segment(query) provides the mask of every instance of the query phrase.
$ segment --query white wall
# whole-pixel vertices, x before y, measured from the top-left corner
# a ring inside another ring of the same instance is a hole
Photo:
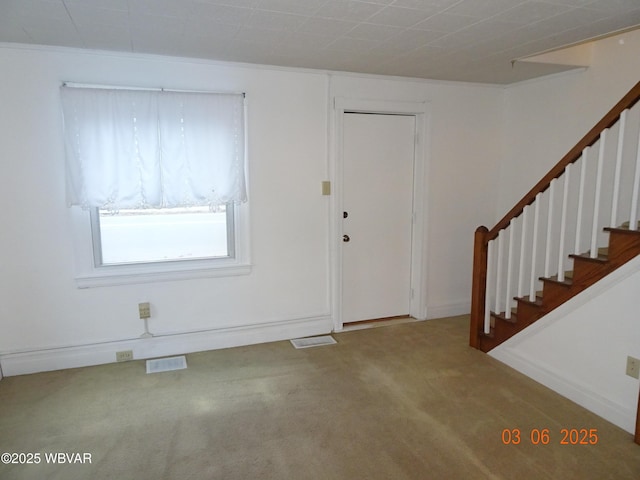
[[[491,353],[498,358],[629,431],[633,432],[638,394],[638,381],[624,375],[627,355],[637,356],[640,352],[640,328],[637,315],[637,299],[640,292],[640,274],[619,278],[620,284],[601,296],[596,296],[605,284],[585,292],[577,299],[566,304]],[[592,64],[587,70],[529,82],[507,88],[505,102],[505,155],[501,167],[501,189],[496,220],[500,218],[554,165],[565,155],[640,78],[640,29],[596,42],[592,48]],[[637,261],[624,272],[638,271],[640,265]],[[614,275],[608,282],[618,281]]]
[[[499,87],[447,83],[407,81],[350,76],[335,76],[331,83],[333,96],[377,100],[428,102],[429,120],[427,191],[429,210],[427,214],[428,251],[427,316],[433,318],[468,313],[470,305],[471,273],[474,231],[479,225],[492,223],[495,204],[496,173],[502,153],[502,108],[503,90]]]
[[[529,81],[507,88],[505,92],[505,150],[500,171],[500,192],[497,206],[496,221],[502,217],[635,85],[640,78],[640,62],[637,55],[640,50],[640,29],[609,38],[594,43],[592,49],[592,63],[588,69],[561,74],[554,77]]]
[[[640,296],[640,258],[636,258],[593,287],[591,291],[584,292],[490,352],[493,356],[631,433],[635,428],[639,384],[637,379],[625,375],[627,356],[640,358],[640,324],[638,318],[637,300]]]
[[[3,170],[0,198],[3,232],[0,241],[3,268],[0,277],[0,352],[5,353],[92,344],[136,338],[143,332],[143,323],[137,319],[137,302],[150,301],[152,306],[151,332],[159,335],[296,320],[317,319],[307,325],[310,331],[327,330],[331,327],[328,298],[327,223],[328,200],[320,194],[320,181],[326,177],[327,77],[319,74],[236,67],[149,56],[128,56],[75,51],[1,48],[0,53],[0,104],[0,152]],[[64,166],[59,88],[64,80],[73,82],[144,86],[164,86],[181,89],[247,92],[248,105],[252,256],[253,268],[251,275],[78,290],[74,284],[69,213],[64,203]]]
[[[0,359],[5,375],[112,361],[116,350],[132,348],[137,358],[329,332],[333,324],[330,295],[329,198],[321,195],[320,182],[328,178],[328,129],[329,84],[336,95],[432,102],[432,132],[429,228],[430,234],[429,303],[434,313],[467,309],[471,277],[471,249],[474,228],[495,212],[491,187],[495,174],[481,172],[479,165],[495,171],[500,154],[502,90],[494,88],[341,76],[330,77],[322,72],[262,68],[173,58],[58,49],[31,48],[0,45],[0,160],[2,164],[0,259]],[[64,204],[64,156],[58,88],[63,81],[204,90],[245,91],[248,99],[252,274],[244,276],[166,282],[137,285],[76,289],[73,279],[73,244],[68,211]],[[151,332],[165,336],[149,341],[137,340],[144,326],[137,316],[137,303],[148,300],[152,305]]]

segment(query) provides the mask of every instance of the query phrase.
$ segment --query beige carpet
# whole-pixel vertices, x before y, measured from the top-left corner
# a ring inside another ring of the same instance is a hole
[[[0,466],[0,479],[386,479],[580,479],[640,479],[640,447],[632,442],[632,436],[474,349],[467,347],[467,317],[447,319],[347,332],[335,335],[338,345],[295,350],[288,341],[187,355],[188,370],[147,375],[142,361],[6,378],[0,382],[0,452],[40,452],[40,464]],[[596,428],[599,438],[597,445],[560,445],[562,428]],[[92,464],[47,464],[45,453],[91,453]],[[528,436],[532,428],[550,429],[550,445],[532,445]],[[502,430],[520,428],[524,435],[520,445],[503,445]]]

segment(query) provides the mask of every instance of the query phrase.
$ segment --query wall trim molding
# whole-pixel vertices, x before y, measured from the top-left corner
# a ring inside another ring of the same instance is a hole
[[[536,359],[523,355],[512,349],[502,349],[496,352],[492,351],[488,354],[493,357],[581,406],[630,433],[634,433],[636,411],[619,404],[603,396],[589,386],[577,382],[572,378]]]
[[[350,77],[379,80],[408,82],[438,86],[447,86],[476,87],[502,90],[511,84],[490,83],[455,80],[447,80],[406,76],[377,74],[336,70],[317,69],[305,67],[284,66],[212,59],[165,54],[146,53],[59,46],[6,42],[0,42],[0,48],[5,49],[38,51],[63,54],[79,54],[95,56],[104,56],[156,61],[163,60],[200,65],[209,65],[217,67],[267,70],[277,72],[285,72],[327,76],[335,76]]]
[[[343,279],[342,274],[343,200],[343,146],[344,126],[343,121],[345,112],[401,114],[415,116],[413,199],[413,211],[414,219],[411,236],[411,274],[410,283],[412,294],[409,314],[420,321],[427,318],[428,293],[426,287],[428,275],[428,208],[429,188],[428,176],[430,160],[430,103],[426,101],[395,101],[335,96],[330,99],[331,104],[329,135],[329,169],[332,178],[333,188],[330,204],[330,241],[332,310],[335,331],[341,331],[343,327],[342,311]]]
[[[555,368],[548,365],[540,358],[535,358],[519,353],[519,345],[555,323],[562,320],[569,314],[628,278],[640,270],[640,257],[636,257],[619,268],[586,290],[577,295],[568,301],[488,353],[492,357],[537,381],[547,387],[611,422],[630,433],[634,432],[637,412],[613,401],[604,396],[591,386],[582,384]]]
[[[182,354],[291,339],[330,333],[333,326],[333,319],[328,314],[277,321],[255,325],[248,325],[158,336],[101,343],[52,348],[2,354],[0,356],[0,378],[19,375],[65,369],[91,366],[110,363],[115,363],[115,352],[123,350],[133,350],[135,360],[147,359],[171,355]]]
[[[469,315],[471,308],[471,304],[469,300],[464,301],[432,306],[427,306],[427,319],[434,319],[458,316],[463,315]]]

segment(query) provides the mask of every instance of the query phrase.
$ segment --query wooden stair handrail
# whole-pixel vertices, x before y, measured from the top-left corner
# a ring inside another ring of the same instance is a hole
[[[520,215],[526,206],[533,203],[538,193],[544,192],[549,186],[551,181],[561,176],[567,166],[577,161],[581,156],[584,148],[592,146],[599,138],[602,132],[616,123],[623,111],[632,107],[640,100],[640,81],[581,139],[521,200],[488,232],[485,238],[487,242],[496,238],[501,230],[505,229],[514,218]]]
[[[502,230],[508,227],[511,221],[522,213],[525,207],[533,203],[539,193],[543,192],[549,188],[551,181],[561,176],[567,166],[577,161],[581,156],[584,149],[593,145],[600,137],[602,132],[616,123],[619,119],[623,111],[632,108],[640,99],[640,82],[638,82],[550,171],[490,230],[483,226],[476,229],[474,245],[473,277],[470,319],[470,347],[479,348],[480,338],[484,331],[484,325],[488,256],[488,244],[497,237]]]

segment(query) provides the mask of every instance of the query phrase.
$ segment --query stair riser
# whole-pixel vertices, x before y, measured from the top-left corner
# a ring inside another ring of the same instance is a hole
[[[518,300],[517,313],[517,318],[518,322],[521,322],[527,326],[536,321],[541,315],[541,310],[540,306],[526,302]]]
[[[602,261],[588,259],[580,256],[575,256],[573,257],[574,264],[572,286],[583,285],[590,285],[601,278],[609,272],[604,273],[608,268],[607,262],[600,262]]]
[[[571,287],[569,285],[561,284],[543,279],[543,285],[542,314],[545,314],[557,307],[572,297]]]
[[[640,232],[637,231],[633,232],[622,232],[614,230],[610,230],[610,241],[609,256],[611,260],[617,264],[623,263],[635,257],[640,249]]]

